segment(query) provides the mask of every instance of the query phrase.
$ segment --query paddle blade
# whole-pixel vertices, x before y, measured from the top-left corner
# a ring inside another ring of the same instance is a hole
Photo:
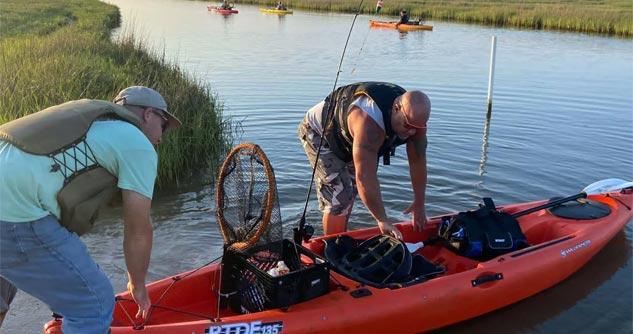
[[[631,187],[633,187],[633,182],[620,179],[616,178],[611,178],[609,179],[602,180],[593,183],[584,188],[583,191],[588,194],[596,194],[614,191]]]

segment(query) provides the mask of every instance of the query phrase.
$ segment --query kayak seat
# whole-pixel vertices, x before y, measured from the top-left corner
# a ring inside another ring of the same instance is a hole
[[[325,240],[324,255],[331,265],[331,269],[349,278],[368,285],[379,288],[398,288],[420,283],[445,272],[445,269],[430,262],[422,255],[412,255],[401,241],[389,236],[379,235],[363,241],[355,239],[347,235],[342,235]]]

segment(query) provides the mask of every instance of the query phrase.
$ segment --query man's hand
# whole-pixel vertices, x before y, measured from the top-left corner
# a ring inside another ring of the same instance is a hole
[[[427,220],[424,205],[416,205],[415,200],[403,213],[407,214],[412,212],[413,216],[412,222],[414,231],[422,231],[427,222]]]
[[[403,238],[402,233],[393,225],[398,222],[390,218],[389,218],[379,221],[378,221],[378,226],[382,234],[387,235],[393,236],[400,240],[404,239]]]
[[[138,307],[138,311],[136,315],[137,318],[147,319],[150,310],[151,304],[145,285],[139,286],[135,286],[130,282],[128,282],[127,287]]]

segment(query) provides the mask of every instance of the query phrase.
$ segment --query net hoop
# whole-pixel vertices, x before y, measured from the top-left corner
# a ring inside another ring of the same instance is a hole
[[[262,219],[258,224],[257,229],[248,240],[237,241],[229,245],[228,248],[234,250],[243,251],[255,244],[265,232],[270,222],[275,202],[275,195],[276,183],[273,170],[269,160],[262,150],[258,145],[250,143],[244,143],[236,146],[230,151],[221,167],[216,184],[216,210],[217,221],[220,227],[221,232],[226,243],[231,239],[231,228],[224,216],[224,182],[225,178],[231,171],[231,162],[235,156],[245,151],[249,151],[249,154],[257,157],[262,164],[267,180],[268,189],[266,192],[266,206],[263,211]]]

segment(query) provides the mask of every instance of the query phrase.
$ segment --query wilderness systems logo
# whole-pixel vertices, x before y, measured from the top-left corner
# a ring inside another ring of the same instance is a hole
[[[247,323],[236,323],[223,325],[213,326],[205,330],[204,334],[278,334],[282,332],[283,326],[283,322],[280,321],[276,322],[263,323],[260,321],[255,321]]]
[[[579,249],[587,247],[591,244],[591,241],[590,240],[586,240],[572,247],[565,249],[561,250],[560,253],[562,257],[565,257],[570,254],[573,253]]]

